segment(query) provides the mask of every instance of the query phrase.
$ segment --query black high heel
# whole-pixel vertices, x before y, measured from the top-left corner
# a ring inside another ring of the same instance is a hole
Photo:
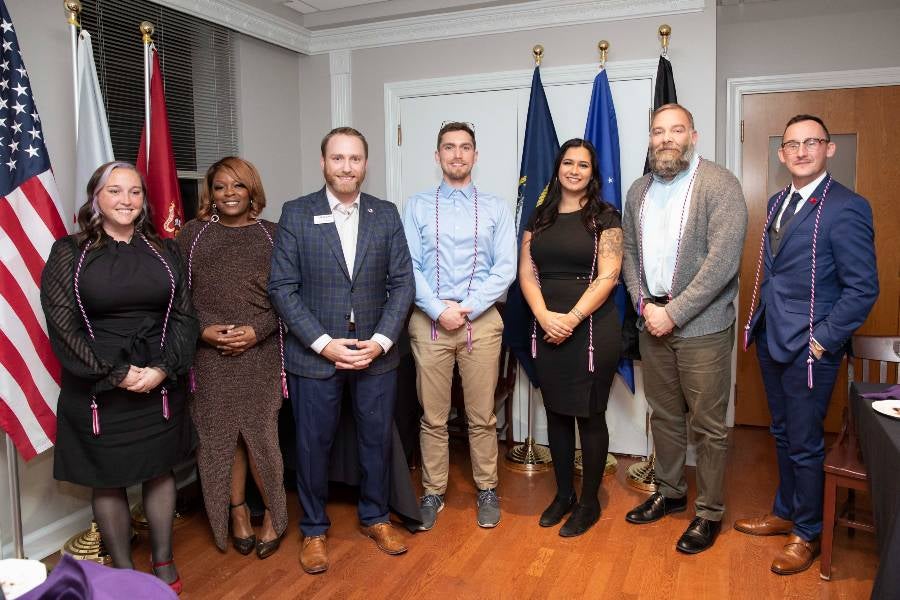
[[[257,541],[255,533],[246,538],[242,538],[238,537],[232,533],[232,543],[235,549],[242,555],[247,555],[256,548]],[[236,508],[244,506],[248,513],[248,521],[249,519],[249,507],[247,507],[246,501],[238,504],[229,504],[229,515]]]
[[[284,535],[284,532],[271,541],[259,541],[256,545],[256,554],[260,560],[267,558],[276,552],[279,548]],[[267,508],[265,512],[269,512]]]

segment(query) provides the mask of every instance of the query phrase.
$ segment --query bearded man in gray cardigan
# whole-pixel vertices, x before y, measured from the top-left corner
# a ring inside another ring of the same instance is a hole
[[[727,447],[726,415],[731,384],[731,355],[734,342],[734,299],[738,290],[738,271],[747,221],[746,205],[739,182],[729,171],[695,154],[697,137],[691,112],[678,104],[666,104],[654,111],[650,132],[650,173],[635,181],[628,192],[623,217],[624,246],[623,275],[643,327],[639,337],[646,397],[651,408],[651,422],[656,451],[657,492],[626,515],[628,522],[642,525],[687,508],[687,485],[684,472],[689,425],[696,445],[697,497],[694,504],[695,517],[676,545],[677,550],[694,555],[711,547],[720,530],[724,509],[724,477]]]

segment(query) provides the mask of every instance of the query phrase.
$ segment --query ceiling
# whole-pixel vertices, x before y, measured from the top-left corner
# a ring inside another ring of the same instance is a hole
[[[347,25],[376,22],[384,20],[451,12],[461,10],[494,6],[518,4],[529,0],[239,0],[243,4],[248,5],[311,30]]]

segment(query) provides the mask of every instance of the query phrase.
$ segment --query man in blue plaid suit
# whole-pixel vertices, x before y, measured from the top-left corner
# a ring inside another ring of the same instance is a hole
[[[407,317],[415,289],[409,251],[397,208],[391,203],[359,192],[365,176],[368,148],[364,135],[349,127],[333,129],[321,142],[321,164],[326,182],[325,188],[284,205],[275,245],[268,289],[273,303],[289,330],[285,343],[285,363],[297,434],[297,488],[303,511],[301,565],[309,574],[325,571],[328,566],[325,538],[330,522],[326,513],[329,456],[339,419],[344,386],[349,386],[356,420],[362,480],[358,508],[361,530],[389,555],[407,551],[401,535],[390,525],[388,509],[392,426],[397,384],[398,351],[394,346]]]

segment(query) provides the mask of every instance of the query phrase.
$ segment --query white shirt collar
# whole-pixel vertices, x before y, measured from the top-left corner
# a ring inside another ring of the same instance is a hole
[[[343,204],[332,192],[326,185],[326,196],[331,210],[333,213],[337,206]],[[358,193],[351,205],[353,207],[358,209],[360,201],[361,194]]]
[[[827,170],[813,181],[799,189],[795,188],[792,182],[790,193],[789,191],[788,198],[795,192],[799,193],[801,197],[805,202],[808,199],[821,183],[827,175]]]

